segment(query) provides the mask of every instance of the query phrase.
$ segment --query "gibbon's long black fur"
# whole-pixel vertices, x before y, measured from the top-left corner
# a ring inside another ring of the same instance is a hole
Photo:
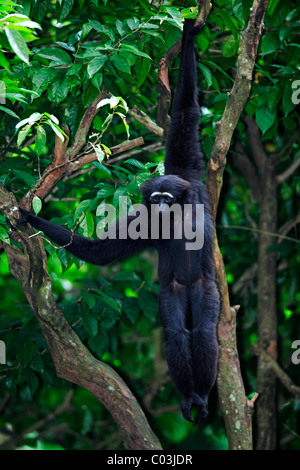
[[[181,406],[184,417],[190,421],[194,421],[191,415],[192,407],[196,408],[198,423],[207,416],[207,403],[209,393],[215,382],[218,350],[216,335],[216,326],[219,309],[219,295],[216,287],[213,257],[213,229],[206,187],[201,180],[203,161],[198,140],[198,130],[200,115],[200,109],[198,103],[196,63],[194,48],[194,35],[199,32],[203,25],[194,28],[194,20],[186,20],[184,26],[180,69],[178,83],[172,110],[171,125],[166,144],[165,175],[150,179],[141,186],[144,203],[149,210],[154,203],[159,208],[163,205],[171,206],[175,203],[180,205],[191,204],[193,215],[197,204],[204,204],[204,246],[199,250],[186,250],[186,239],[175,239],[173,231],[168,239],[117,239],[124,220],[128,227],[138,214],[117,221],[117,235],[116,239],[88,239],[21,209],[22,217],[21,222],[28,222],[37,229],[42,231],[52,240],[80,259],[98,265],[105,265],[119,258],[147,248],[154,248],[158,251],[159,259],[158,271],[161,285],[159,297],[159,310],[165,337],[165,353],[171,377],[182,398]]]

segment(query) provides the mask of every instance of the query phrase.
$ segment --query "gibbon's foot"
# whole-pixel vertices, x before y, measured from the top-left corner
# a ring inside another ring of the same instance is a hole
[[[200,396],[195,393],[193,395],[186,397],[182,397],[181,407],[184,418],[191,422],[195,422],[199,423],[206,419],[208,415],[207,404],[207,402],[200,397]],[[195,419],[191,417],[191,411],[194,406],[197,410],[197,416]]]

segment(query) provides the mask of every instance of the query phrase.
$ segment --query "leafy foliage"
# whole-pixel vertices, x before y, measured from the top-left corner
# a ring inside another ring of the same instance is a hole
[[[162,172],[163,150],[150,154],[145,151],[114,162],[109,149],[127,139],[143,136],[147,145],[158,139],[127,113],[135,104],[154,119],[158,89],[156,68],[161,57],[180,36],[182,15],[196,14],[185,3],[173,1],[158,8],[144,0],[130,2],[87,0],[21,0],[17,2],[0,0],[0,65],[1,75],[0,98],[0,183],[21,199],[35,184],[52,160],[55,138],[65,142],[67,125],[73,137],[84,111],[104,86],[112,96],[100,103],[89,137],[89,148],[96,152],[98,160],[82,171],[60,181],[43,202],[43,217],[73,228],[85,236],[94,237],[103,225],[102,204],[107,201],[119,211],[119,196],[126,196],[129,204],[139,202],[139,185],[148,178]],[[48,243],[48,266],[57,300],[70,324],[97,358],[104,360],[122,374],[139,400],[149,404],[147,391],[152,397],[148,410],[150,422],[165,448],[227,448],[224,427],[213,395],[209,422],[197,430],[178,414],[178,394],[166,379],[162,359],[160,325],[157,312],[156,258],[154,253],[144,253],[103,268],[87,265]],[[7,366],[0,365],[0,441],[11,438],[15,447],[83,449],[96,448],[121,448],[121,439],[111,417],[93,396],[57,378],[43,335],[23,292],[10,274],[7,258],[1,255],[0,337],[7,345]],[[271,0],[265,22],[265,33],[261,44],[250,98],[245,108],[245,115],[255,118],[262,133],[263,146],[269,155],[279,151],[288,142],[299,121],[299,106],[292,101],[293,84],[299,68],[299,7],[296,1],[286,2]],[[257,260],[257,239],[248,221],[258,221],[259,207],[241,174],[229,157],[217,227],[233,303],[242,305],[238,328],[240,352],[248,392],[255,391],[256,361],[250,347],[257,337],[256,302],[256,273],[252,270]],[[235,74],[240,32],[246,27],[251,2],[216,0],[202,35],[197,38],[202,111],[200,139],[206,158],[210,152]],[[288,373],[297,381],[297,367],[290,362],[292,340],[299,339],[300,291],[296,281],[300,255],[299,244],[284,239],[277,247],[278,258],[278,307],[280,350],[279,364],[287,364]],[[299,402],[280,387],[281,402],[279,426],[282,439],[281,449],[300,448],[299,436],[295,435],[299,421]],[[279,227],[294,219],[299,210],[300,178],[295,174],[279,190]],[[292,156],[282,160],[279,167],[282,172],[300,157],[299,146],[295,143]],[[249,141],[244,123],[240,122],[234,138],[247,147]],[[0,241],[10,243],[5,217],[0,214]],[[176,58],[170,74],[171,88],[175,87],[178,63]],[[41,209],[41,201],[37,198],[32,206],[37,214]],[[297,224],[288,233],[291,238],[297,238]],[[242,275],[249,270],[252,274],[243,281]],[[41,425],[40,417],[48,417]]]

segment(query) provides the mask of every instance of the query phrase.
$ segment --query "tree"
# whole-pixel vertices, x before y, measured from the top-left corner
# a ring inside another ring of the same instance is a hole
[[[43,202],[43,215],[91,237],[101,226],[101,219],[95,209],[106,200],[118,208],[119,196],[126,196],[132,202],[138,201],[140,184],[153,172],[162,172],[163,136],[167,131],[170,92],[176,82],[176,57],[180,49],[182,16],[175,1],[168,8],[156,2],[103,2],[82,0],[49,3],[41,1],[2,4],[1,40],[4,52],[0,58],[6,103],[1,104],[2,124],[0,208],[12,224],[18,220],[17,201],[28,208],[32,199],[34,211],[39,211]],[[5,312],[1,328],[10,361],[5,369],[1,369],[3,398],[0,408],[5,409],[1,427],[9,423],[14,431],[5,438],[4,448],[14,448],[24,443],[45,445],[54,441],[66,448],[118,448],[123,440],[126,447],[138,449],[166,447],[168,442],[191,441],[193,427],[180,418],[177,395],[169,381],[163,356],[160,326],[157,317],[157,285],[152,276],[153,256],[134,257],[104,269],[84,265],[66,252],[47,242],[48,268],[42,239],[31,230],[8,231],[5,217],[1,215],[0,238],[7,260],[1,269],[15,296],[4,295],[1,309]],[[276,192],[277,184],[292,176],[298,165],[297,111],[291,99],[290,79],[296,69],[297,47],[295,43],[297,10],[271,1],[266,15],[268,1],[255,0],[250,13],[250,3],[237,1],[230,8],[222,1],[215,2],[209,15],[209,2],[199,2],[199,21],[207,18],[204,33],[197,40],[201,57],[198,62],[203,104],[202,145],[209,162],[207,178],[227,273],[216,241],[215,255],[218,281],[223,300],[219,329],[221,351],[218,381],[219,402],[225,421],[229,448],[252,448],[252,413],[256,396],[247,398],[240,368],[235,340],[237,306],[230,307],[228,287],[230,276],[240,276],[235,293],[230,290],[236,304],[240,299],[246,318],[255,316],[253,305],[254,292],[239,297],[237,292],[249,284],[241,276],[243,271],[257,272],[258,325],[259,343],[255,348],[260,357],[257,386],[252,375],[255,354],[247,352],[254,338],[244,338],[256,323],[241,328],[242,343],[240,353],[248,355],[245,367],[247,389],[261,392],[258,402],[258,432],[260,448],[273,448],[275,437],[269,432],[278,411],[272,385],[279,374],[272,341],[277,342],[276,314],[281,306],[291,312],[286,293],[292,291],[292,302],[297,302],[296,291],[287,273],[281,289],[281,300],[276,304],[276,268],[278,256],[290,266],[289,249],[295,245],[288,236],[298,223],[296,201],[287,211],[290,219],[276,238],[278,213]],[[214,435],[206,445],[219,448],[225,443],[222,422],[212,410],[210,421],[197,432],[200,441],[209,432]],[[231,240],[226,236],[224,220],[232,226],[259,229],[259,250],[252,248],[250,260],[245,254],[245,238],[239,228],[230,228]],[[82,389],[71,388],[55,374],[92,392],[105,406],[119,426],[119,433],[104,409],[99,412],[99,402]],[[235,145],[227,167],[232,171],[229,190],[224,169],[232,137]],[[294,427],[291,415],[286,414],[288,440]],[[222,192],[226,202],[217,208],[223,177],[225,182]],[[158,83],[155,68],[158,62],[160,91],[155,122]],[[277,60],[278,76],[284,77],[280,83],[272,69],[274,56]],[[253,213],[235,214],[241,203]],[[239,257],[232,253],[232,240],[237,240]],[[125,383],[109,365],[126,374]],[[264,16],[266,31],[258,50]],[[16,405],[24,418],[12,417]],[[285,358],[288,351],[288,337],[291,330],[286,329]],[[240,194],[246,180],[252,190]],[[147,420],[135,396],[144,404]],[[296,199],[297,183],[289,197]],[[69,416],[74,407],[79,420]],[[9,275],[8,268],[18,281],[19,287]],[[25,313],[16,310],[14,298]],[[292,398],[287,398],[290,410],[294,406]],[[249,138],[251,158],[246,150]],[[280,170],[275,179],[275,164]],[[29,402],[30,414],[24,412]],[[167,74],[171,62],[174,70]],[[251,90],[254,65],[255,79]]]

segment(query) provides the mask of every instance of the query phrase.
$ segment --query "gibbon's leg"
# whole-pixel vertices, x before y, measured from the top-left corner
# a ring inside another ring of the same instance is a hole
[[[203,407],[198,407],[198,421],[205,419],[207,415],[207,403],[209,393],[215,382],[217,369],[218,348],[216,327],[217,323],[219,307],[219,293],[213,280],[202,279],[192,286],[191,298],[192,318],[193,326],[191,335],[192,351],[192,366],[196,392],[200,396],[203,401]]]
[[[194,390],[195,389],[192,372],[191,339],[191,334],[186,325],[186,313],[188,309],[187,288],[175,282],[173,282],[170,286],[161,288],[159,296],[159,309],[165,336],[165,354],[172,380],[177,389],[182,395],[182,401],[181,405],[183,416],[190,421],[194,421],[191,416],[191,408],[199,404],[199,400]]]

